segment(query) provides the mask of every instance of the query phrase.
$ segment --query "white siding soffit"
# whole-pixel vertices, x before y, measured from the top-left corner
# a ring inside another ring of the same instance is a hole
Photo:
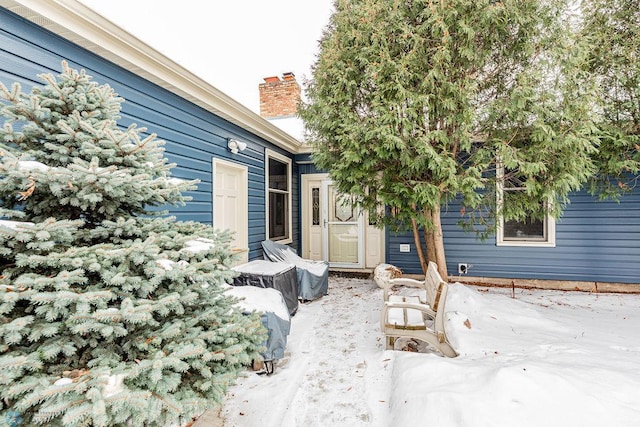
[[[309,152],[309,148],[295,138],[233,99],[202,79],[83,4],[75,0],[0,0],[0,6],[5,8],[42,27],[166,89],[227,120],[293,154]]]

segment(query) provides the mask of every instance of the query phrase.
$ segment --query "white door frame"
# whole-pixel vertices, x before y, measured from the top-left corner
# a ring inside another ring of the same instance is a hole
[[[218,165],[235,171],[240,174],[240,187],[238,192],[236,193],[241,203],[238,213],[237,222],[238,226],[236,230],[232,230],[234,233],[231,250],[240,255],[239,263],[246,263],[248,260],[248,254],[249,250],[248,243],[248,167],[245,165],[216,158],[212,158],[212,223],[214,227],[220,228],[216,223],[216,218],[220,216],[220,210],[225,208],[216,203],[216,184],[216,176]]]

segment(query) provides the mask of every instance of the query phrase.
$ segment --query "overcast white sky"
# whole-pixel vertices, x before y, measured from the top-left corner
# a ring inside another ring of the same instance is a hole
[[[80,1],[207,81],[220,90],[257,113],[259,109],[258,88],[264,77],[293,72],[301,84],[305,78],[311,78],[310,68],[318,52],[318,43],[331,15],[333,0],[280,0],[276,2],[261,0],[206,1],[200,0],[80,0]]]

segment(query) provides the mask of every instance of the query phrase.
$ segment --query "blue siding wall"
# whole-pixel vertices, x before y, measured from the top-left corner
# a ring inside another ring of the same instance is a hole
[[[109,83],[124,100],[120,125],[125,126],[134,123],[155,133],[166,142],[166,157],[178,166],[172,171],[173,176],[185,179],[197,179],[201,181],[196,190],[187,194],[194,199],[184,207],[169,207],[170,213],[182,220],[192,220],[212,224],[212,161],[214,157],[248,165],[249,174],[249,259],[262,258],[261,241],[265,239],[265,149],[268,148],[293,159],[291,154],[279,149],[257,136],[126,70],[0,7],[0,79],[6,86],[16,81],[22,84],[24,91],[28,92],[34,84],[43,84],[36,78],[37,74],[46,73],[60,74],[63,58],[74,68],[83,69],[100,84]],[[293,199],[293,242],[298,242],[299,217],[295,207],[299,205],[298,195],[297,166],[293,163],[292,189]],[[226,141],[230,136],[248,143],[247,149],[234,155],[226,150]]]
[[[453,204],[442,212],[447,267],[450,275],[456,276],[458,263],[470,263],[469,275],[477,277],[540,279],[570,281],[590,281],[617,283],[640,283],[640,188],[636,188],[632,193],[624,195],[619,203],[611,201],[598,201],[586,192],[575,193],[561,218],[556,223],[556,247],[538,248],[495,246],[495,235],[484,241],[477,240],[474,233],[465,233],[458,225],[460,206]],[[421,274],[421,268],[417,257],[412,233],[394,233],[387,230],[385,238],[386,262],[399,266],[405,273]],[[300,174],[320,172],[311,164],[301,164]],[[410,253],[399,253],[400,244],[410,244]]]
[[[495,236],[483,242],[476,239],[474,234],[464,232],[457,226],[459,207],[452,204],[442,215],[448,271],[451,276],[457,275],[457,263],[467,263],[472,265],[469,271],[469,276],[482,277],[562,280],[570,281],[588,281],[622,283],[640,283],[640,189],[636,189],[634,193],[623,196],[620,202],[606,201],[599,202],[584,191],[572,195],[570,204],[556,224],[556,247],[538,248],[495,246]],[[421,269],[416,256],[412,233],[396,235],[390,233],[387,237],[387,261],[402,268],[406,273],[420,273]],[[411,254],[399,253],[400,243],[411,243]]]
[[[300,176],[304,174],[326,173],[326,171],[320,170],[316,168],[314,164],[308,163],[304,163],[299,165],[299,172]]]

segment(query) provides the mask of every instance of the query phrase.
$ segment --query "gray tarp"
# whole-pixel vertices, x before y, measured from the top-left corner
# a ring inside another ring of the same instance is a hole
[[[298,308],[298,289],[296,273],[296,269],[293,264],[279,263],[274,263],[262,260],[255,260],[232,268],[241,274],[234,279],[233,286],[253,286],[261,288],[272,288],[280,291],[291,316],[295,314]]]
[[[246,312],[260,312],[262,323],[268,331],[268,338],[264,343],[265,349],[262,355],[265,361],[271,361],[283,358],[287,342],[287,337],[290,332],[290,320],[287,307],[281,293],[277,289],[241,286],[237,287],[231,287],[225,292],[239,299],[238,305]]]
[[[273,262],[292,264],[296,266],[298,293],[299,298],[303,300],[315,300],[327,294],[328,290],[328,279],[329,267],[327,262],[321,261],[314,261],[301,258],[291,247],[268,240],[262,242],[262,246],[264,251],[264,258]]]
[[[290,331],[290,321],[285,320],[270,312],[266,312],[261,315],[261,322],[269,332],[267,340],[264,344],[266,348],[265,352],[262,355],[265,361],[271,361],[281,359],[283,358],[287,342],[287,337]]]

